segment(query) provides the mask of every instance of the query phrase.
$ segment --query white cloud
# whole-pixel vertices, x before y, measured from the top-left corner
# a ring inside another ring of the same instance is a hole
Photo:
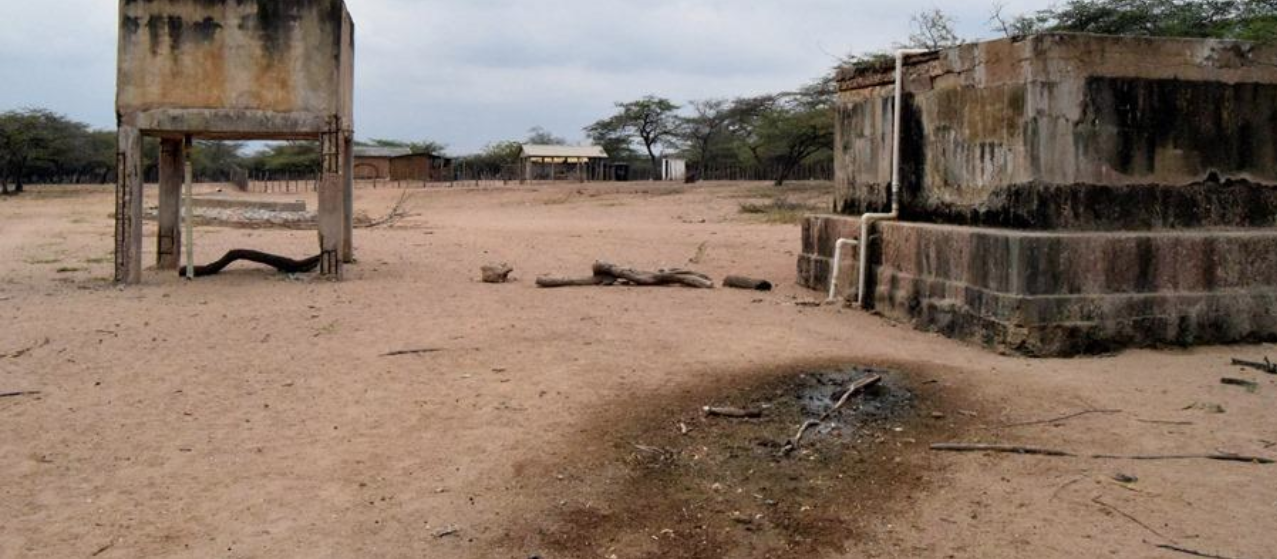
[[[346,0],[357,24],[357,125],[360,137],[432,138],[450,144],[458,152],[472,151],[493,140],[521,138],[531,126],[542,125],[561,135],[579,139],[581,128],[606,114],[614,102],[653,93],[684,101],[696,98],[737,96],[791,88],[822,74],[833,62],[831,55],[886,47],[907,37],[910,14],[936,6],[933,0],[902,0],[889,3],[867,0],[557,0],[548,3],[523,0]],[[44,106],[102,127],[113,126],[116,3],[108,0],[0,0],[0,81],[0,109],[24,106]],[[938,6],[958,17],[965,37],[989,36],[986,23],[992,2]],[[1021,0],[1008,6],[1010,12],[1044,8],[1050,0]]]

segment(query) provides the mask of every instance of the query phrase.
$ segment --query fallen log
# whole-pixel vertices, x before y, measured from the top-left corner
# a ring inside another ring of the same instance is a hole
[[[593,275],[587,278],[562,278],[546,277],[538,278],[537,285],[543,288],[626,285],[645,286],[681,285],[702,289],[712,289],[715,285],[713,280],[704,274],[687,270],[677,269],[649,272],[631,269],[600,261],[593,265]]]
[[[609,286],[615,284],[616,278],[593,276],[586,278],[565,278],[541,277],[536,280],[536,286],[544,288],[576,287],[587,286]]]
[[[725,287],[738,289],[758,291],[770,291],[774,288],[773,284],[767,281],[740,276],[729,276],[722,282]]]
[[[653,272],[648,272],[622,267],[602,261],[595,263],[593,269],[595,276],[613,277],[637,286],[656,286],[680,284],[695,288],[706,289],[711,289],[715,286],[713,280],[706,275],[691,271],[678,269]]]
[[[216,275],[235,262],[243,260],[269,266],[283,273],[294,274],[313,272],[320,264],[321,256],[318,255],[304,260],[294,260],[280,256],[253,250],[237,249],[229,252],[222,258],[212,263],[194,268],[196,277],[206,277]],[[186,270],[183,266],[179,271],[179,276],[185,276]]]

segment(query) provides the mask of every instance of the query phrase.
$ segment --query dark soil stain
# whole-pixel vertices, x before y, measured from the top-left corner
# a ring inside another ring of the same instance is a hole
[[[525,517],[501,545],[519,557],[561,558],[672,559],[812,557],[847,551],[848,542],[867,541],[930,481],[931,465],[925,446],[956,433],[957,398],[925,375],[856,367],[842,367],[776,375],[732,392],[687,394],[646,410],[617,411],[592,423],[600,430],[570,444],[578,458],[544,467],[543,474],[559,481],[538,498],[545,509]],[[784,451],[802,424],[827,413],[852,383],[874,373],[884,381],[854,399],[818,427],[808,430],[796,452]],[[701,413],[702,406],[728,406],[764,410],[761,419],[710,418]]]

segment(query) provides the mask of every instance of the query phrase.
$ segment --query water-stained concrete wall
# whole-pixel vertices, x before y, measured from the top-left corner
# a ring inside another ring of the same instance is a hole
[[[1277,213],[1277,47],[1215,40],[1129,38],[1071,34],[1051,34],[976,44],[909,59],[905,81],[902,211],[906,220],[1048,229],[1139,229],[1204,226],[1275,226]],[[850,215],[888,208],[894,72],[890,69],[845,71],[841,76],[837,118],[837,210]]]
[[[339,120],[341,129],[352,128],[353,24],[342,0],[120,0],[120,24],[117,108],[123,125],[134,126],[146,132],[205,132],[204,136],[279,137],[297,134],[316,135],[331,127],[332,121]]]

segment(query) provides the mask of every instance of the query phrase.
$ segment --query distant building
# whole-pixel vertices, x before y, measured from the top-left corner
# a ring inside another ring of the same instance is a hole
[[[522,146],[520,158],[521,168],[521,181],[570,180],[582,182],[593,180],[607,180],[607,165],[608,155],[600,146],[567,146],[527,144]]]
[[[356,180],[383,180],[390,179],[392,170],[391,159],[412,154],[411,149],[400,147],[355,146],[353,150],[354,168],[354,175]]]
[[[389,175],[391,180],[401,181],[442,182],[452,180],[453,176],[453,160],[449,158],[427,153],[419,153],[398,156],[390,159],[390,168]]]
[[[684,181],[687,177],[687,160],[680,158],[671,158],[667,157],[662,159],[662,180],[667,181]]]

